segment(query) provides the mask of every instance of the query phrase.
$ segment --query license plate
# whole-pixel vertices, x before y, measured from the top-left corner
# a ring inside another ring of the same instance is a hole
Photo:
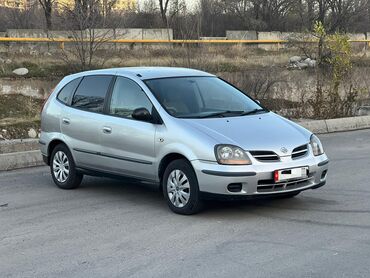
[[[287,181],[295,179],[300,179],[309,177],[308,176],[308,167],[297,167],[299,168],[286,169],[280,170],[276,170],[274,173],[274,181],[277,182]]]

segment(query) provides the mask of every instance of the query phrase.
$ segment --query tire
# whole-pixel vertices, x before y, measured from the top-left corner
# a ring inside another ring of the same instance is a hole
[[[191,165],[187,160],[183,159],[179,159],[171,162],[167,167],[165,171],[162,179],[162,183],[163,193],[166,200],[170,209],[174,212],[178,214],[187,215],[191,215],[196,213],[200,211],[203,207],[203,203],[201,199],[199,190],[198,181],[195,173]]]
[[[78,187],[81,183],[83,176],[82,174],[77,172],[74,161],[72,155],[67,146],[63,144],[58,144],[52,152],[50,160],[50,167],[51,175],[55,184],[62,189],[74,189]]]

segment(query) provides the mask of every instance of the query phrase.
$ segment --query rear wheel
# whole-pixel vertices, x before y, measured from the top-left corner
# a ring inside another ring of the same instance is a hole
[[[200,195],[198,183],[196,175],[192,167],[188,161],[184,159],[180,159],[172,162],[168,165],[166,169],[162,180],[162,184],[164,196],[167,201],[168,205],[172,211],[179,214],[188,215],[194,214],[198,212],[202,209],[203,205]]]
[[[50,166],[51,174],[55,184],[60,188],[65,189],[72,189],[77,188],[80,184],[82,180],[83,176],[82,174],[77,172],[73,158],[68,148],[63,144],[58,144],[52,152],[50,160]]]

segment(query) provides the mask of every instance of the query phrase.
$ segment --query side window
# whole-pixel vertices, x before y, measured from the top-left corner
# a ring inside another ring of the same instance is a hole
[[[73,98],[72,105],[74,107],[95,112],[103,112],[104,106],[104,102],[110,83],[113,77],[111,76],[100,75],[102,76],[88,76],[84,77],[77,89],[77,90]]]
[[[58,94],[57,98],[62,102],[66,104],[68,104],[71,96],[73,94],[81,79],[82,78],[78,78],[71,81],[66,85],[62,88]]]
[[[150,101],[146,95],[138,85],[133,81],[129,79],[121,77],[117,77],[114,87],[111,100],[110,107],[110,114],[127,118],[132,118],[132,114],[135,109],[140,108],[146,108],[151,113],[153,107]]]

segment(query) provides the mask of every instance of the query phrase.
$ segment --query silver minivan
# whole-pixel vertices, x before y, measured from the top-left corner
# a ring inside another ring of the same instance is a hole
[[[196,70],[180,68],[120,68],[83,72],[65,77],[57,86],[45,103],[42,113],[40,145],[44,160],[50,167],[52,177],[56,185],[64,190],[79,187],[84,174],[91,175],[123,176],[151,182],[160,188],[172,211],[182,214],[192,214],[200,211],[204,199],[218,197],[240,198],[265,196],[292,197],[307,189],[315,189],[325,185],[329,161],[318,138],[308,130],[268,110],[234,86],[211,74]]]

